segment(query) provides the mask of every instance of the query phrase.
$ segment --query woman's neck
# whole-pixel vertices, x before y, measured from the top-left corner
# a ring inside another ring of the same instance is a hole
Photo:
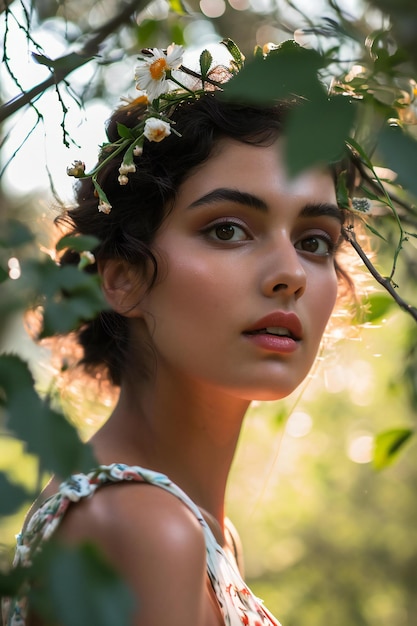
[[[215,390],[200,386],[196,382],[167,378],[146,385],[128,379],[122,386],[120,396],[114,411],[108,421],[92,440],[98,460],[103,463],[121,462],[145,466],[164,473],[184,490],[195,503],[215,518],[222,526],[224,515],[224,499],[227,480],[248,402],[219,393]]]

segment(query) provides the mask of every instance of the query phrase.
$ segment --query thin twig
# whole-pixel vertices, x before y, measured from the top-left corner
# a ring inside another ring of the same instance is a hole
[[[79,58],[77,63],[73,63],[69,66],[65,67],[65,56],[54,61],[54,65],[58,65],[61,58],[64,62],[63,67],[52,71],[49,77],[28,91],[20,94],[0,107],[0,123],[6,119],[26,105],[33,102],[37,97],[53,85],[57,85],[61,82],[72,72],[91,60],[94,56],[98,54],[101,43],[121,26],[130,20],[132,15],[141,7],[146,5],[146,0],[132,0],[124,6],[119,13],[95,31],[93,33],[81,49],[76,53]]]
[[[380,285],[388,292],[401,308],[412,316],[417,323],[417,308],[409,304],[398,294],[393,285],[391,280],[382,276],[372,263],[356,240],[356,236],[352,229],[343,229],[343,235],[345,240],[351,245],[363,262],[371,274]]]

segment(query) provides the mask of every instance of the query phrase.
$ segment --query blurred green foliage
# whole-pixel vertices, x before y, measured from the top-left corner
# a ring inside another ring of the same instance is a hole
[[[37,614],[46,615],[54,624],[57,616],[65,616],[65,623],[69,626],[78,626],[82,624],[98,624],[102,626],[127,625],[131,623],[131,616],[134,606],[134,600],[132,595],[96,548],[90,544],[85,544],[76,549],[56,544],[51,541],[39,556],[35,571],[36,579],[43,583],[40,593],[33,594],[32,603]]]
[[[300,398],[296,395],[285,402],[286,416],[283,427],[277,426],[277,414],[281,425],[283,406],[274,403],[253,407],[244,432],[229,489],[229,512],[241,535],[245,551],[247,573],[251,587],[286,626],[300,624],[318,626],[326,623],[347,626],[353,623],[368,626],[414,626],[417,607],[417,546],[415,528],[417,522],[415,442],[389,467],[376,473],[371,461],[372,449],[381,432],[396,427],[405,431],[414,427],[415,417],[402,384],[400,368],[403,348],[410,324],[397,312],[380,321],[381,326],[368,326],[344,340],[331,340],[321,362]]]

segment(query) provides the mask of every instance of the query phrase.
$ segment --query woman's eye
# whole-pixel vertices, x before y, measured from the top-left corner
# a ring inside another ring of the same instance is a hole
[[[304,252],[321,256],[327,256],[332,254],[334,250],[335,246],[332,240],[325,237],[313,235],[303,239],[296,243],[295,248]]]
[[[248,235],[242,227],[236,224],[228,222],[212,225],[206,232],[210,238],[219,241],[224,241],[231,242],[242,241],[248,239]]]

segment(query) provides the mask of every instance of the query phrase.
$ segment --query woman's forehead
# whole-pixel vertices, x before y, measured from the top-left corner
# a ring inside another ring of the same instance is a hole
[[[262,146],[244,143],[230,138],[223,138],[216,142],[215,148],[209,158],[197,168],[187,177],[178,190],[177,199],[186,204],[192,204],[198,202],[200,198],[218,188],[229,188],[256,194],[259,198],[267,200],[269,195],[307,195],[313,199],[325,201],[335,200],[335,191],[334,178],[328,168],[320,167],[309,169],[294,177],[289,176],[285,158],[285,140],[281,138],[266,146]]]

